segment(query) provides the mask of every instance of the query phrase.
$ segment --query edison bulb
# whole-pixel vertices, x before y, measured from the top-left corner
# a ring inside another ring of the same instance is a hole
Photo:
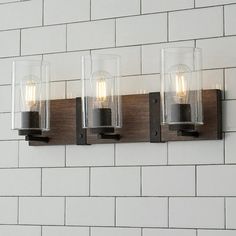
[[[175,91],[175,102],[181,104],[187,103],[188,99],[189,81],[190,81],[191,71],[188,66],[187,66],[183,64],[173,66],[170,70],[170,73],[171,81],[174,81],[171,83],[173,87],[174,86],[171,91]]]

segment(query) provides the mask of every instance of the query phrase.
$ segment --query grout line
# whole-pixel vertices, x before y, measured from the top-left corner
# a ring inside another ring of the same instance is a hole
[[[224,228],[225,230],[227,226],[226,225],[226,197],[224,197]]]
[[[142,0],[140,0],[140,15],[142,15]]]
[[[114,201],[114,224],[115,228],[117,225],[117,216],[116,218],[117,212],[117,199],[115,196]]]
[[[168,197],[167,200],[167,226],[169,229],[170,225],[170,197]]]
[[[64,201],[64,224],[66,227],[66,200],[67,198],[65,196]]]
[[[20,43],[19,48],[19,54],[21,57],[22,49],[22,31],[20,28],[20,40],[19,45]]]
[[[91,167],[89,167],[89,196],[91,196]]]
[[[39,227],[41,228],[41,236],[43,236],[43,226]]]
[[[143,170],[142,172],[143,168],[141,165],[140,170],[140,196],[144,195],[143,194]]]
[[[44,26],[44,22],[45,10],[45,2],[46,1],[42,0],[42,26]]]
[[[21,142],[17,141],[17,150],[18,148],[17,155],[17,166],[19,169],[20,165],[20,143]]]
[[[64,145],[64,167],[66,167],[66,145]]]
[[[167,12],[167,42],[169,42],[169,12]]]
[[[115,19],[114,24],[115,32],[114,30],[114,34],[115,38],[114,36],[115,42],[115,49],[117,46],[117,19]]]
[[[198,188],[197,175],[197,171],[198,173],[197,168],[197,164],[195,167],[195,197],[197,197],[197,196],[198,190],[197,192]]]
[[[226,142],[225,141],[226,135],[227,134],[223,133],[223,155],[224,163],[222,164],[226,164]]]
[[[114,147],[114,166],[116,166],[116,151],[117,147],[115,142]]]
[[[196,0],[194,0],[194,8],[196,8]]]
[[[66,44],[66,53],[68,50],[68,24],[66,24],[66,40],[65,38]]]
[[[88,0],[90,1],[90,10],[89,8],[90,12],[90,14],[89,12],[90,16],[89,18],[91,22],[92,18],[92,0]]]
[[[223,96],[224,101],[226,98],[225,94],[226,92],[226,70],[224,67],[223,72],[223,86],[222,90],[224,91]]]
[[[166,150],[167,148],[166,153],[166,157],[167,161],[166,165],[169,166],[169,142],[167,142],[166,145]]]
[[[223,12],[223,36],[225,36],[225,6],[224,5],[222,10]]]
[[[20,201],[18,196],[17,199],[17,224],[19,224],[19,220],[20,206]]]
[[[40,192],[40,196],[44,195],[43,194],[43,170],[42,169],[44,168],[40,168],[41,170],[41,179]]]

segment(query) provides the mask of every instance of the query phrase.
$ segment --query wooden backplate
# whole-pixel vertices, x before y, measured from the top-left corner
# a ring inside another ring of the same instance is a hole
[[[160,122],[159,117],[160,99],[159,93],[152,93],[154,94],[128,95],[121,96],[122,118],[122,128],[116,129],[115,132],[121,135],[121,139],[117,141],[112,139],[99,139],[97,135],[91,133],[90,129],[82,129],[81,98],[74,99],[52,100],[50,103],[51,118],[50,119],[50,131],[44,133],[43,136],[49,137],[49,142],[47,143],[32,141],[29,144],[33,146],[48,145],[66,145],[75,144],[84,145],[88,144],[109,143],[145,142],[153,141],[151,142],[160,142]],[[150,116],[154,118],[155,122],[150,122]]]
[[[177,136],[177,132],[175,131],[169,131],[169,129],[167,125],[162,125],[161,128],[161,135],[162,135],[161,139],[163,142],[170,141],[179,141],[202,140],[213,140],[222,139],[222,114],[221,95],[221,91],[219,90],[203,90],[202,98],[203,108],[203,120],[204,124],[199,126],[197,126],[197,130],[199,133],[199,137],[179,136]]]
[[[32,141],[28,144],[32,146],[53,145],[80,145],[106,143],[156,142],[175,141],[200,140],[211,140],[222,139],[222,123],[221,90],[203,90],[203,105],[204,125],[198,126],[199,137],[177,136],[177,132],[169,130],[168,126],[160,126],[160,94],[156,93],[136,95],[126,95],[122,96],[122,128],[114,130],[121,135],[121,139],[117,141],[118,140],[99,139],[96,134],[92,134],[89,129],[82,129],[81,100],[80,98],[74,99],[52,100],[50,104],[51,117],[50,120],[50,131],[43,133],[43,136],[49,137],[49,142],[47,143]]]

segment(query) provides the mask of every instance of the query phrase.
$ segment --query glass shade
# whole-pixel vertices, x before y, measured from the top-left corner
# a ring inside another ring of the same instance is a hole
[[[45,131],[49,130],[49,105],[50,69],[49,64],[43,61],[19,61],[13,61],[12,78],[12,129],[23,131],[22,135],[23,134],[29,134],[33,132],[33,131],[37,132]]]
[[[113,55],[89,55],[83,57],[82,62],[82,100],[83,122],[83,128],[117,128],[121,127],[121,112],[119,90],[120,64],[119,56]]]
[[[201,49],[195,48],[166,48],[162,49],[161,58],[161,85],[162,107],[162,120],[163,124],[167,124],[174,129],[185,128],[194,128],[195,125],[199,125],[203,124],[202,107],[202,72],[201,53]]]

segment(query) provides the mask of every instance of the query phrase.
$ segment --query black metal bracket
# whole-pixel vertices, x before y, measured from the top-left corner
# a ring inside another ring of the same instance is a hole
[[[199,132],[195,130],[178,130],[177,132],[177,136],[186,136],[195,137],[199,137]]]
[[[31,135],[26,135],[25,137],[25,141],[35,141],[48,143],[49,142],[49,138],[48,137],[44,137]]]
[[[120,134],[113,134],[103,133],[99,133],[98,136],[98,138],[105,139],[109,139],[120,140],[121,136]]]

